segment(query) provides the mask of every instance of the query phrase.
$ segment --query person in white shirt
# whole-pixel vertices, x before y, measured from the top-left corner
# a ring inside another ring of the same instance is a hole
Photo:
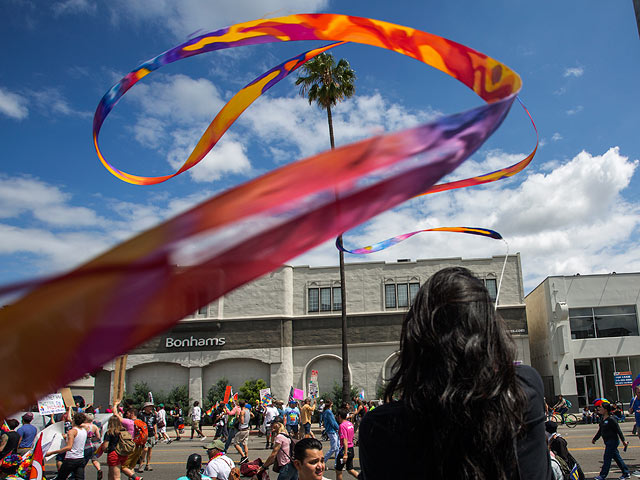
[[[200,425],[202,415],[202,411],[199,406],[199,402],[195,401],[191,410],[191,418],[192,422],[191,427],[191,438],[192,440],[195,432],[197,432],[200,439],[205,441],[206,437],[202,432]]]
[[[272,430],[271,426],[274,420],[278,415],[278,409],[272,404],[266,406],[264,417],[264,424],[266,439],[266,443],[265,448],[267,449],[273,447],[273,439],[276,437],[272,434]]]
[[[156,413],[157,417],[157,427],[159,435],[163,441],[168,444],[172,442],[170,438],[167,433],[167,416],[166,411],[163,404],[159,404],[158,409]]]
[[[64,460],[58,471],[58,478],[65,479],[73,472],[74,478],[84,480],[84,474],[85,465],[84,456],[84,449],[87,436],[87,432],[81,425],[86,422],[86,417],[84,413],[75,413],[73,416],[73,428],[67,433],[67,444],[60,449],[46,452],[46,456],[51,456],[60,453],[65,453]]]
[[[221,480],[228,480],[230,475],[231,469],[235,467],[234,461],[224,454],[224,443],[219,440],[215,440],[203,447],[207,450],[209,461],[204,470],[204,474],[214,479]]]

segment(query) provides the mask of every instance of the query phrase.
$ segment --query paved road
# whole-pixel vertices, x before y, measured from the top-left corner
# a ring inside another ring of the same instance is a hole
[[[173,480],[184,474],[187,457],[192,453],[201,453],[206,460],[206,453],[201,446],[211,440],[213,433],[212,427],[205,427],[204,432],[208,437],[207,441],[191,440],[183,438],[180,442],[174,442],[168,445],[162,443],[154,447],[151,464],[153,471],[143,473],[144,479]],[[559,426],[559,433],[567,440],[570,450],[574,456],[581,464],[587,478],[592,478],[598,474],[601,466],[604,447],[601,439],[595,446],[590,443],[597,430],[597,425],[580,425],[572,429],[563,426]],[[640,440],[636,437],[631,436],[632,423],[622,423],[621,427],[624,434],[631,443],[627,452],[621,452],[623,458],[631,470],[640,470]],[[264,438],[260,438],[255,435],[251,435],[249,443],[250,460],[260,457],[265,461],[270,451],[264,448]],[[90,464],[86,469],[86,479],[93,480],[96,476],[95,470]],[[330,469],[324,474],[327,478],[335,480],[335,472],[332,468],[334,462],[330,459],[329,464]],[[620,476],[620,472],[614,462],[608,478],[616,478]],[[239,456],[232,447],[230,456],[235,462],[239,461]],[[53,464],[47,464],[47,472],[54,472],[55,468]],[[357,448],[355,466],[360,469]],[[270,475],[273,480],[278,476],[270,470]],[[345,473],[343,477],[346,480],[353,477]],[[329,442],[323,442],[326,451]],[[107,480],[107,468],[104,464],[105,475]],[[102,458],[103,463],[107,462]]]

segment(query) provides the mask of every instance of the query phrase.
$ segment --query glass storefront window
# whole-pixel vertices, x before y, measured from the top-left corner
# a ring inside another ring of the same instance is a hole
[[[569,311],[571,334],[571,339],[601,338],[612,337],[637,336],[640,334],[635,304],[630,306],[613,306],[581,308],[570,308]]]

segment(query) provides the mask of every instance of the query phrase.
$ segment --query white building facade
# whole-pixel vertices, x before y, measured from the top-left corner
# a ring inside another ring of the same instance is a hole
[[[531,352],[531,364],[543,377],[547,399],[551,403],[560,394],[570,399],[574,409],[593,404],[594,399],[604,397],[611,401],[619,400],[627,404],[631,396],[631,387],[615,385],[624,377],[624,372],[630,372],[633,378],[640,373],[640,338],[638,322],[638,304],[640,293],[640,273],[614,274],[592,275],[554,276],[547,278],[526,297],[527,320]]]
[[[248,379],[263,379],[277,398],[287,398],[291,386],[307,391],[312,369],[317,371],[320,395],[332,392],[335,383],[342,383],[340,274],[338,267],[283,266],[200,309],[168,331],[130,352],[127,359],[126,388],[131,392],[135,383],[146,382],[153,391],[167,392],[176,386],[188,385],[190,400],[202,400],[210,387],[223,377],[227,377],[235,392]],[[485,282],[490,292],[496,295],[501,271],[505,262],[504,256],[482,259],[438,259],[413,261],[352,263],[346,265],[349,362],[352,385],[365,391],[366,398],[378,398],[381,386],[391,370],[398,347],[403,318],[420,286],[436,271],[449,266],[464,266]],[[530,363],[520,256],[508,255],[498,299],[498,310],[505,319],[518,347],[519,361]],[[112,362],[95,374],[95,405],[108,405],[113,388],[114,366]]]

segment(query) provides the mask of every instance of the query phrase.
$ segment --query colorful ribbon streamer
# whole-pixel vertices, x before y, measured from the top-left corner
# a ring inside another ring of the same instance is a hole
[[[380,251],[395,245],[419,233],[426,232],[449,232],[462,233],[483,236],[500,240],[504,238],[497,232],[492,230],[474,227],[439,227],[437,228],[425,229],[411,232],[399,235],[368,246],[351,250],[345,249],[340,236],[336,240],[336,247],[343,252],[354,254],[368,254]]]
[[[131,239],[66,274],[45,280],[11,305],[0,310],[0,338],[5,339],[0,354],[0,377],[7,395],[0,396],[0,416],[7,416],[88,372],[95,372],[110,360],[161,333],[197,309],[232,290],[275,269],[309,249],[421,193],[429,192],[438,180],[450,173],[483,144],[505,118],[522,84],[519,76],[505,65],[477,51],[435,35],[381,21],[341,15],[295,15],[247,22],[197,37],[141,65],[110,90],[100,102],[94,118],[94,142],[98,149],[98,134],[103,121],[120,97],[143,76],[163,65],[200,53],[243,45],[299,40],[347,41],[373,45],[401,53],[447,73],[476,92],[487,104],[400,132],[374,137],[293,163],[231,189]],[[317,48],[250,84],[214,120],[179,172],[196,164],[246,106],[274,82],[296,68]],[[115,175],[132,183],[156,183],[170,177],[142,177],[122,172],[108,164],[99,150],[100,161]],[[43,364],[40,355],[23,355],[36,345],[55,345],[56,352]]]

